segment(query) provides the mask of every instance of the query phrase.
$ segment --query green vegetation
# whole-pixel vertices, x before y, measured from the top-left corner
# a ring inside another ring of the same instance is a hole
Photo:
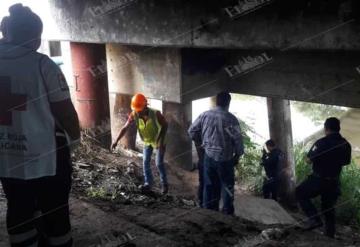
[[[86,190],[86,194],[89,198],[96,199],[107,199],[108,197],[106,192],[104,188],[100,187],[95,187],[91,186]]]
[[[347,223],[355,224],[359,226],[360,224],[360,169],[358,165],[353,162],[350,165],[344,168],[341,179],[341,186],[342,194],[337,206],[338,206],[338,219]]]
[[[260,161],[262,153],[259,145],[252,141],[248,134],[255,131],[251,127],[241,120],[239,120],[241,128],[243,133],[243,137],[245,152],[236,168],[235,172],[237,181],[242,185],[248,190],[254,192],[260,192],[261,190],[263,179],[263,169],[260,165]]]
[[[321,125],[325,119],[331,116],[340,118],[347,110],[347,108],[345,107],[336,106],[320,104],[310,103],[304,102],[292,101],[292,105],[300,112],[311,119],[316,125]]]
[[[94,185],[96,186],[91,186],[87,189],[86,190],[86,194],[88,198],[102,200],[115,200],[119,198],[119,190],[114,187],[108,187],[110,186],[104,187],[104,185]]]

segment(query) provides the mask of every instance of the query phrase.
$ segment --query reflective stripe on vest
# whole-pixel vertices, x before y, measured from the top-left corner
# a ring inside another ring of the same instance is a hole
[[[152,147],[156,147],[156,143],[161,130],[161,126],[157,119],[156,110],[149,108],[148,107],[149,112],[148,114],[148,118],[146,122],[141,118],[139,116],[137,113],[134,114],[136,125],[140,135],[141,139],[144,141],[145,145],[151,145]]]

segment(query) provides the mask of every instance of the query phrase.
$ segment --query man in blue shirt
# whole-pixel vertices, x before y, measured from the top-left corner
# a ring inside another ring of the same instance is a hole
[[[202,207],[219,211],[219,202],[222,194],[223,205],[222,212],[233,216],[234,212],[233,200],[234,202],[234,187],[235,181],[234,168],[243,152],[244,154],[242,137],[239,123],[236,117],[229,112],[229,108],[231,97],[229,93],[222,92],[217,95],[216,101],[217,107],[201,114],[195,121],[189,129],[189,134],[194,141],[196,146],[204,149],[203,172],[203,198]]]

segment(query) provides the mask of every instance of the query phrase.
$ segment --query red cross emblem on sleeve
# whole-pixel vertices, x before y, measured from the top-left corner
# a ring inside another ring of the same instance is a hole
[[[14,111],[26,111],[27,105],[27,96],[23,94],[21,94],[11,93],[11,81],[10,77],[8,77],[0,76],[0,125],[10,126],[12,125],[13,115],[12,115]]]

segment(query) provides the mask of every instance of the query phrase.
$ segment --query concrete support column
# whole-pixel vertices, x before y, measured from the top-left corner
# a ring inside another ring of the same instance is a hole
[[[191,102],[186,104],[173,103],[167,102],[163,102],[163,109],[164,115],[168,122],[169,126],[167,136],[167,153],[165,158],[170,165],[175,165],[184,169],[189,170],[193,169],[192,158],[192,142],[187,133],[187,131],[191,124],[191,119],[192,109]]]
[[[278,146],[285,154],[285,161],[282,168],[280,177],[281,181],[279,187],[279,195],[284,202],[288,204],[292,204],[294,200],[295,176],[295,164],[293,148],[292,128],[291,123],[291,118],[290,101],[286,100],[271,98],[267,98],[268,114],[269,118],[269,122],[270,138],[273,139]]]
[[[132,96],[128,95],[120,94],[116,94],[115,99],[113,104],[114,106],[111,112],[111,128],[113,140],[117,137],[121,129],[126,122],[128,118],[128,116],[131,111],[131,106],[130,108],[131,100]],[[127,149],[135,150],[136,146],[136,135],[137,133],[136,126],[132,125],[120,142],[121,145]]]
[[[83,129],[92,129],[95,136],[92,136],[104,145],[109,146],[111,141],[110,128],[109,98],[108,89],[108,84],[106,68],[106,60],[105,45],[82,43],[76,43],[72,42],[70,45],[73,71],[74,75],[75,95],[76,101],[75,106],[79,116],[80,124]]]

